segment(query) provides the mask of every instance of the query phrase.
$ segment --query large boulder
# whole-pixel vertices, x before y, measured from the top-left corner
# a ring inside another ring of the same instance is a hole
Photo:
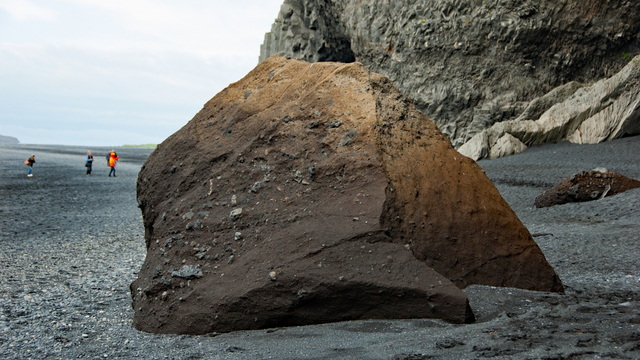
[[[418,109],[434,121],[458,148],[477,133],[497,122],[513,120],[524,114],[527,120],[534,120],[555,101],[551,98],[541,98],[554,89],[574,81],[587,84],[615,75],[640,49],[640,0],[494,0],[472,1],[448,0],[284,0],[281,10],[261,48],[260,60],[281,52],[309,61],[360,61],[370,70],[386,76],[415,103]],[[564,90],[572,90],[574,83],[553,96],[563,95]]]
[[[144,220],[147,256],[137,279],[131,284],[135,327],[148,332],[197,334],[368,318],[401,318],[432,317],[460,323],[472,321],[473,316],[464,293],[457,288],[472,284],[518,287],[532,290],[563,291],[562,285],[531,236],[476,163],[456,152],[444,135],[385,78],[367,70],[359,63],[310,63],[273,56],[210,100],[188,124],[157,147],[139,173],[137,193]]]
[[[495,158],[520,152],[532,145],[551,142],[555,143],[567,140],[577,144],[594,143],[640,134],[640,55],[632,60],[618,73],[610,78],[601,80],[590,86],[579,88],[563,101],[554,104],[536,120],[519,119],[497,123],[477,134],[457,150],[475,160],[486,157]],[[512,141],[506,144],[502,140],[507,136]],[[563,92],[567,89],[558,89],[558,92]]]

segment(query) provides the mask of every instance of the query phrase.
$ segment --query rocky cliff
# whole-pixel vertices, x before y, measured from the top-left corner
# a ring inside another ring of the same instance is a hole
[[[0,144],[19,144],[19,140],[17,138],[9,136],[6,136],[0,135]]]
[[[278,52],[309,61],[360,61],[369,69],[389,77],[402,92],[412,99],[418,109],[432,119],[457,147],[482,130],[498,122],[515,119],[524,114],[528,120],[534,120],[558,101],[562,101],[580,86],[614,75],[640,50],[640,2],[629,0],[483,0],[411,0],[407,1],[375,0],[286,0],[261,49],[260,61]],[[542,97],[554,89],[572,81],[576,83],[549,96]]]

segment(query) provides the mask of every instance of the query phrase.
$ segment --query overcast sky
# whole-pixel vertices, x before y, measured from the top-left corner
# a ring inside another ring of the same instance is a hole
[[[231,83],[239,80],[257,65],[260,45],[276,17],[284,0],[0,0],[0,135],[17,137],[23,144],[51,144],[109,146],[128,144],[159,143],[186,124],[202,107],[204,103]]]

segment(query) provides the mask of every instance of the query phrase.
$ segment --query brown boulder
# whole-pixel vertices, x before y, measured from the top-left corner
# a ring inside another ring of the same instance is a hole
[[[135,327],[149,332],[194,334],[372,318],[403,318],[432,317],[460,323],[474,319],[465,295],[447,279],[462,287],[473,283],[562,292],[562,285],[526,229],[475,163],[455,151],[446,138],[384,77],[366,70],[361,64],[310,63],[274,56],[211,99],[188,124],[161,144],[149,158],[138,177],[138,196],[146,231],[147,257],[136,281],[131,284]]]
[[[572,202],[583,202],[596,200],[621,193],[631,189],[640,188],[640,181],[632,179],[618,173],[612,172],[600,168],[589,171],[585,171],[563,180],[560,183],[536,197],[534,204],[537,208],[547,207],[564,204]]]

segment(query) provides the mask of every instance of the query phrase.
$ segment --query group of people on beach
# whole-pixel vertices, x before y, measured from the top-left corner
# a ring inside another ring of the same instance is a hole
[[[116,177],[116,169],[115,169],[117,162],[119,159],[115,150],[111,150],[106,156],[107,164],[110,168],[109,177],[114,176],[112,177]],[[35,158],[35,154],[32,154],[29,158],[25,160],[24,164],[28,166],[28,172],[27,176],[32,178],[33,174],[33,166],[36,161]],[[91,151],[87,152],[85,167],[87,168],[86,175],[90,177],[92,170],[92,166],[94,159]]]

